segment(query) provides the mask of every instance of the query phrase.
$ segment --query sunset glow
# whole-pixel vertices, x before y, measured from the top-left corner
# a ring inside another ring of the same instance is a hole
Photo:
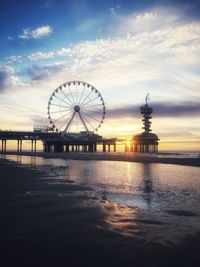
[[[200,129],[199,118],[200,114],[199,73],[200,32],[199,7],[197,1],[166,1],[152,1],[116,1],[73,1],[63,1],[59,3],[55,1],[35,1],[29,6],[28,2],[23,2],[23,8],[17,8],[20,1],[12,1],[8,0],[1,4],[0,57],[0,130],[32,130],[35,124],[48,125],[47,106],[49,98],[53,91],[63,83],[73,80],[79,80],[87,82],[95,86],[102,95],[105,101],[106,111],[106,118],[98,133],[108,138],[113,137],[126,138],[128,147],[132,136],[142,131],[142,118],[139,108],[143,105],[146,94],[150,92],[150,104],[154,110],[152,121],[152,129],[160,138],[160,150],[200,150]],[[9,141],[8,145],[11,149],[15,144]],[[17,9],[18,16],[12,16]],[[23,145],[28,148],[29,143]]]

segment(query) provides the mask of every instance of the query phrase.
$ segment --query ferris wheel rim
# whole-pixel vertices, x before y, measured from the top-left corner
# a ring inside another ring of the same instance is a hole
[[[52,124],[52,128],[56,130],[56,132],[63,132],[67,134],[69,129],[70,125],[74,119],[74,117],[78,115],[86,130],[86,132],[97,132],[101,127],[105,118],[106,111],[105,104],[104,100],[100,92],[92,85],[87,82],[82,81],[78,80],[71,80],[60,85],[53,91],[49,99],[47,109],[48,118],[51,124]],[[76,86],[83,84],[84,88],[79,97],[73,95],[70,89],[71,84]],[[99,119],[95,119],[95,117],[89,114],[89,109],[97,106],[101,107],[102,113]],[[68,119],[64,122],[68,124],[67,125],[64,131],[60,131],[63,125],[59,128],[57,127],[55,122],[63,118],[67,117],[69,115]],[[69,111],[72,106],[74,110],[65,114],[56,120],[52,118],[52,113],[60,113],[65,111]],[[57,105],[52,103],[53,98],[57,98],[59,100],[64,104]],[[51,107],[52,105],[57,106],[64,109],[52,112]],[[68,101],[62,99],[56,95],[60,90]],[[89,94],[81,100],[85,91],[85,87],[91,90]],[[100,104],[90,105],[87,110],[87,105],[97,99],[101,102],[98,103]],[[89,119],[97,120],[96,127],[93,127]],[[68,87],[70,94],[66,95],[61,88],[65,88]],[[94,99],[90,99],[89,96],[93,92],[98,95]],[[92,128],[92,131],[88,130],[88,128]],[[89,101],[85,100],[89,99]]]

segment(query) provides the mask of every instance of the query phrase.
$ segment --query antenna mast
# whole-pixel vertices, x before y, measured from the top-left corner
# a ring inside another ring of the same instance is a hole
[[[148,93],[145,98],[146,104],[147,106],[148,104],[149,99],[150,101],[150,94]]]

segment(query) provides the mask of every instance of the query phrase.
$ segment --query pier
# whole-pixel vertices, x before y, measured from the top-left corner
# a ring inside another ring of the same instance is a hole
[[[97,152],[97,147],[99,144],[102,148],[102,152],[112,152],[110,151],[116,152],[116,146],[117,138],[106,139],[96,134],[90,134],[86,133],[61,135],[61,133],[47,132],[42,132],[28,131],[24,132],[20,131],[0,131],[1,149],[2,153],[7,151],[7,142],[11,140],[16,142],[16,152],[21,153],[23,150],[23,141],[31,141],[31,152],[37,152],[37,142],[40,141],[43,143],[43,151],[46,152]]]

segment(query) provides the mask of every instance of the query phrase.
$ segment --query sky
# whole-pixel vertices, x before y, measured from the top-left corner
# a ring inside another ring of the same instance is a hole
[[[80,0],[76,1],[62,0],[36,0],[32,1],[24,0],[0,0],[0,130],[32,130],[34,124],[49,124],[47,113],[47,105],[51,94],[60,85],[66,82],[76,80],[84,81],[94,86],[102,94],[106,108],[106,117],[104,123],[98,133],[106,137],[122,137],[129,138],[142,131],[142,123],[139,107],[145,103],[145,96],[150,93],[150,104],[154,110],[152,122],[152,130],[160,137],[160,149],[200,150],[200,81],[199,77],[200,67],[200,1],[184,1],[132,0],[104,1]]]

